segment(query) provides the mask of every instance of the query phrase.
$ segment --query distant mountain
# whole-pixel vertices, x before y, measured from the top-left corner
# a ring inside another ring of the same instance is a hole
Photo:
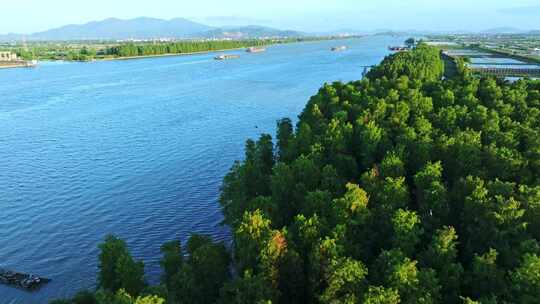
[[[393,37],[408,36],[418,34],[423,34],[419,32],[405,31],[395,31],[391,30],[389,31],[378,31],[373,34],[373,35],[378,36],[395,36]]]
[[[110,40],[131,39],[172,38],[185,38],[190,37],[195,34],[211,30],[212,27],[180,18],[165,20],[143,17],[139,18],[126,20],[112,18],[101,21],[95,21],[80,25],[69,25],[49,30],[28,35],[21,35],[11,34],[0,37],[9,40],[25,38],[29,40]]]
[[[139,39],[176,38],[226,38],[239,39],[269,37],[299,37],[307,35],[296,31],[282,30],[266,27],[253,25],[247,26],[227,27],[217,28],[194,22],[181,18],[166,20],[143,17],[139,18],[126,20],[111,18],[100,21],[95,21],[80,25],[69,25],[41,32],[26,35],[16,34],[0,35],[0,41],[27,40],[41,41],[82,40],[116,40]]]
[[[289,30],[281,30],[273,28],[266,27],[253,25],[237,27],[226,27],[218,28],[205,32],[194,35],[203,38],[220,38],[243,39],[251,38],[272,37],[299,37],[306,36],[306,34],[301,32]]]
[[[355,29],[353,28],[340,28],[342,29],[338,29],[329,31],[322,31],[314,33],[315,35],[322,36],[357,36],[368,35],[372,34],[372,32],[364,30]]]
[[[497,27],[499,28],[494,28],[486,30],[485,30],[481,33],[490,34],[517,34],[524,33],[524,31],[520,29],[511,27]]]

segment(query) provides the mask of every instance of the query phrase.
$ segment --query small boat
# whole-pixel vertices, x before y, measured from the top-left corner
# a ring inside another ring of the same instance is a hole
[[[0,269],[0,283],[3,284],[12,286],[30,291],[38,289],[52,280],[45,278],[30,274],[21,273]]]
[[[220,55],[213,58],[216,60],[222,60],[237,59],[241,57],[238,55]]]
[[[246,49],[246,52],[251,53],[258,53],[265,52],[266,50],[266,48],[252,47],[250,47]]]
[[[333,47],[332,46],[331,51],[337,52],[340,51],[344,51],[347,50],[347,46],[340,46],[338,47]]]

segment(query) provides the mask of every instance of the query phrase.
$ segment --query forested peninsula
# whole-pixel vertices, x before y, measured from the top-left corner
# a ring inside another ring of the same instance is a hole
[[[231,249],[202,235],[193,235],[185,245],[176,240],[163,245],[161,285],[148,287],[144,278],[144,265],[130,255],[127,243],[110,235],[100,247],[98,285],[97,291],[82,292],[68,300],[57,300],[52,303],[138,303],[246,303],[364,303],[369,304],[426,303],[539,303],[540,292],[540,82],[531,80],[513,82],[472,76],[464,67],[451,79],[443,78],[444,66],[438,49],[421,44],[415,50],[391,55],[359,82],[326,84],[310,99],[296,124],[286,118],[278,121],[276,136],[265,135],[245,143],[245,159],[234,164],[223,182],[221,200],[225,223],[232,228],[234,241]]]

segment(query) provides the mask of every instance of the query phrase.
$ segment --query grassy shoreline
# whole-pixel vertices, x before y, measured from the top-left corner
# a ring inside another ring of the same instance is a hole
[[[58,46],[49,49],[36,47],[32,52],[31,56],[28,54],[19,54],[21,58],[33,58],[42,61],[92,62],[99,61],[126,60],[149,58],[180,56],[184,56],[242,50],[251,47],[265,47],[283,44],[315,42],[333,40],[349,39],[360,38],[360,36],[354,36],[350,37],[311,37],[300,39],[283,39],[249,40],[232,42],[222,41],[198,42],[187,42],[161,43],[153,44],[149,43],[108,45],[104,44],[100,46],[81,44],[74,48],[66,48],[69,46]],[[12,52],[21,52],[20,49],[11,49]],[[200,43],[208,43],[201,47]],[[193,46],[184,44],[193,44]]]
[[[130,56],[126,57],[99,58],[95,58],[89,61],[78,61],[81,62],[94,62],[105,61],[128,60],[132,60],[150,58],[168,57],[185,56],[216,53],[230,51],[244,50],[247,49],[243,47],[241,48],[222,49],[216,50],[200,51],[196,52],[178,53],[159,54],[153,55]]]
[[[68,60],[48,59],[38,60],[44,62],[51,62],[64,61],[68,62],[89,63],[93,63],[109,61],[135,60],[153,58],[166,57],[189,56],[205,54],[209,54],[229,51],[233,51],[246,50],[245,46],[240,48],[222,49],[216,50],[200,51],[196,52],[178,53],[161,54],[151,55],[131,56],[127,57],[114,57],[98,58],[94,58],[90,60]],[[25,64],[1,65],[0,63],[0,69],[22,68],[29,67]]]
[[[67,62],[90,63],[109,61],[134,60],[165,57],[188,56],[207,54],[214,54],[223,52],[238,51],[245,50],[250,46],[243,46],[241,47],[235,47],[220,49],[213,49],[201,51],[172,53],[158,54],[127,56],[107,55],[103,55],[83,60],[79,59],[51,58],[47,58],[37,59],[41,62],[60,62],[62,61]],[[308,39],[297,41],[279,41],[271,43],[258,45],[256,47],[269,47],[277,45],[296,43],[315,43],[323,41],[328,41],[348,39],[357,39],[363,36],[354,36],[352,37],[330,37],[315,39]],[[4,66],[0,65],[0,69],[17,68],[26,67],[26,65],[14,65]]]
[[[203,51],[180,53],[170,53],[166,54],[146,55],[135,56],[121,57],[99,58],[95,58],[92,60],[85,61],[81,61],[71,60],[77,62],[94,62],[105,61],[128,60],[132,60],[150,58],[168,57],[185,56],[218,53],[222,52],[233,51],[245,50],[249,47],[240,47],[236,48],[233,48]],[[314,43],[324,41],[338,40],[339,38],[334,39],[318,40],[310,40],[294,42],[282,43],[276,43],[258,46],[264,48],[273,46],[278,45],[288,44],[295,43],[293,44],[304,43]]]

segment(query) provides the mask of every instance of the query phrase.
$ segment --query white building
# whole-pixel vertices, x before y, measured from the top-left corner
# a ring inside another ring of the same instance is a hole
[[[17,61],[18,59],[16,54],[11,52],[0,52],[0,61]]]

